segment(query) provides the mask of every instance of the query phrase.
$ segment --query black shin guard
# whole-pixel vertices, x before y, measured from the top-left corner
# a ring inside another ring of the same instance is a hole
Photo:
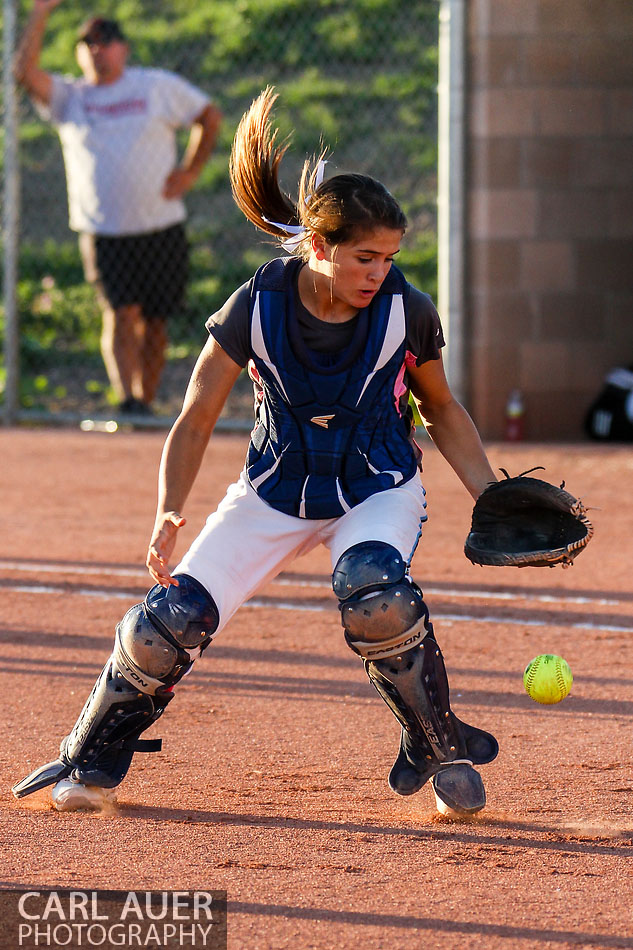
[[[125,679],[119,667],[120,661],[115,653],[104,668],[73,730],[63,741],[60,750],[60,759],[73,767],[75,777],[82,783],[110,788],[116,787],[126,775],[135,752],[160,751],[163,740],[140,740],[139,736],[157,720],[173,697],[173,693],[163,689],[150,695],[141,691]]]
[[[13,787],[14,796],[20,798],[71,775],[84,784],[112,788],[117,786],[126,775],[135,752],[161,749],[161,740],[140,740],[139,736],[157,720],[173,697],[172,688],[192,666],[193,661],[208,645],[218,624],[218,611],[212,598],[195,579],[186,575],[179,575],[179,586],[166,589],[157,586],[151,589],[145,601],[129,610],[117,628],[114,651],[99,677],[72,731],[62,742],[58,759],[36,770]]]
[[[471,764],[484,764],[493,760],[498,752],[498,743],[492,735],[463,722],[456,717],[450,708],[448,683],[442,655],[433,634],[428,632],[421,645],[399,655],[379,660],[364,660],[365,667],[370,680],[401,724],[402,730],[399,753],[389,776],[390,787],[399,794],[408,795],[417,792],[435,773],[449,765],[464,762]]]
[[[471,765],[492,761],[498,753],[498,744],[492,735],[460,721],[450,709],[448,681],[441,652],[435,640],[427,606],[421,590],[408,576],[407,562],[395,548],[383,542],[367,541],[348,548],[339,559],[333,573],[333,588],[338,597],[346,640],[351,649],[362,657],[369,679],[402,726],[400,750],[389,777],[391,788],[403,796],[417,792],[430,778],[451,765],[461,765],[448,782],[447,776],[433,785],[447,785],[446,797],[452,797],[448,785],[458,785],[457,779],[463,773],[472,786],[473,794],[463,796],[482,808],[483,783]]]
[[[162,713],[174,694],[168,693],[162,696],[144,694],[122,677],[113,654],[105,665],[71,733],[61,741],[59,758],[39,768],[15,785],[12,790],[15,797],[21,798],[71,775],[84,784],[112,788],[117,786],[126,775],[135,752],[160,751],[162,740],[142,740],[138,738]]]

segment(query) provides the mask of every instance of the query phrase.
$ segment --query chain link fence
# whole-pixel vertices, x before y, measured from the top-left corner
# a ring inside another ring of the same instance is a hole
[[[410,221],[399,262],[410,280],[434,295],[436,286],[436,191],[438,0],[315,0],[310,5],[296,0],[219,0],[203,5],[191,0],[121,0],[115,5],[108,1],[94,12],[63,2],[50,13],[40,65],[50,73],[80,75],[74,56],[77,28],[88,12],[118,20],[130,44],[130,64],[173,70],[209,95],[224,115],[217,146],[186,201],[190,259],[186,301],[169,319],[167,359],[153,409],[161,417],[173,417],[178,411],[192,366],[206,338],[205,319],[263,262],[279,252],[248,223],[233,203],[227,174],[231,140],[240,116],[263,87],[273,83],[279,94],[275,117],[282,137],[291,133],[293,141],[282,166],[282,185],[293,197],[303,159],[319,150],[321,140],[331,148],[334,171],[361,171],[381,179],[399,199]],[[112,414],[116,398],[110,387],[100,351],[101,315],[93,289],[85,280],[76,235],[69,229],[66,181],[57,131],[42,119],[22,93],[18,101],[19,126],[20,218],[17,295],[20,334],[18,372],[20,417],[77,418]],[[251,409],[248,380],[239,379],[224,416],[248,418]],[[31,8],[30,0],[17,6],[18,31],[22,32]],[[152,167],[136,167],[136,176],[152,176]],[[3,310],[3,377],[7,371]],[[179,137],[180,151],[188,139],[185,131]],[[2,208],[5,224],[11,217]]]

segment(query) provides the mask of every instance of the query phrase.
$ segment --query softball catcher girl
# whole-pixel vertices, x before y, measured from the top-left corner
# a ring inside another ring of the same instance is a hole
[[[296,204],[279,189],[278,170],[287,145],[278,145],[270,116],[276,96],[269,87],[253,103],[235,132],[230,169],[233,194],[242,212],[259,229],[282,243],[287,255],[266,263],[208,321],[209,336],[192,374],[181,412],[167,438],[160,465],[157,513],[146,562],[155,583],[143,602],[130,608],[117,627],[114,648],[73,729],[62,741],[59,757],[13,786],[17,798],[53,784],[53,801],[60,810],[100,804],[125,777],[135,752],[160,748],[160,740],[140,739],[173,699],[175,686],[243,603],[295,559],[323,543],[331,553],[333,591],[338,598],[346,642],[362,661],[368,677],[401,726],[400,747],[388,781],[397,794],[412,795],[430,780],[439,811],[471,814],[485,806],[485,790],[475,765],[491,762],[499,749],[493,736],[459,720],[451,710],[446,671],[422,592],[408,573],[426,515],[425,494],[418,473],[420,452],[413,439],[407,398],[414,393],[432,439],[475,500],[495,478],[472,420],[448,389],[441,358],[442,328],[430,298],[408,283],[394,262],[408,222],[398,204],[380,181],[354,173],[323,178],[324,156],[304,164]],[[215,424],[233,384],[247,365],[256,391],[256,416],[243,471],[175,569],[169,568],[185,506]]]

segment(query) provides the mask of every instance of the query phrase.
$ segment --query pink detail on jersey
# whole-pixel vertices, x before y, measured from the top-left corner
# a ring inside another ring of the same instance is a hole
[[[263,399],[263,390],[260,376],[258,372],[254,361],[250,359],[247,368],[248,375],[255,384],[256,388],[255,395],[257,401],[261,403]]]
[[[408,405],[408,388],[404,382],[404,378],[407,368],[416,364],[416,358],[414,354],[407,350],[405,354],[405,359],[395,381],[394,388],[395,406],[399,415],[403,415],[400,409],[400,403],[403,397],[406,396]],[[422,459],[423,453],[422,449],[415,439],[415,426],[411,418],[411,429],[409,433],[409,439],[413,447],[419,470],[422,471]]]
[[[399,372],[394,385],[395,407],[400,415],[399,403],[402,396],[406,394],[408,390],[404,383],[404,377],[408,366],[416,365],[416,356],[407,350],[405,354],[405,359]]]

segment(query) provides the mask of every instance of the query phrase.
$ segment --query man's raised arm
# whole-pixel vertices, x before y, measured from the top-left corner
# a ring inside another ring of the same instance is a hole
[[[50,11],[60,4],[61,0],[35,0],[28,23],[17,50],[14,67],[14,75],[16,80],[28,93],[33,98],[46,105],[50,103],[52,88],[52,80],[50,74],[40,68],[39,64],[44,33]]]

